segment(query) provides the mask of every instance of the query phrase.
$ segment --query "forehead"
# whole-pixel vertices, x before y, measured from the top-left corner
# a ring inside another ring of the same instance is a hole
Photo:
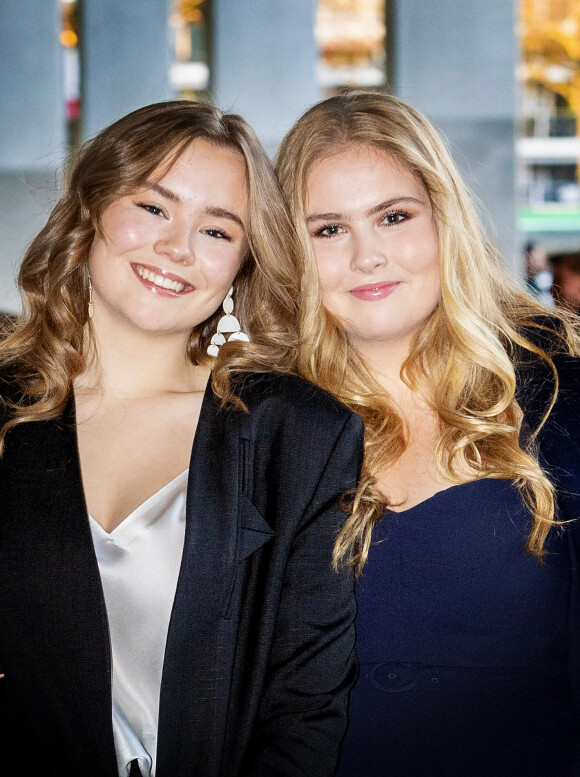
[[[386,150],[371,145],[350,143],[331,149],[316,159],[311,166],[306,179],[306,201],[321,196],[337,196],[345,199],[357,191],[365,191],[372,197],[373,189],[379,188],[383,194],[395,195],[404,193],[410,196],[428,196],[422,181],[408,165]]]
[[[180,148],[168,152],[165,156],[157,165],[148,179],[158,181],[175,173],[193,173],[200,168],[209,172],[213,166],[219,176],[219,170],[243,177],[245,182],[247,178],[246,163],[242,153],[232,146],[212,142],[203,138],[196,138]]]
[[[175,202],[180,207],[222,210],[234,214],[247,229],[249,195],[245,160],[241,153],[234,148],[212,143],[198,137],[181,149],[168,153],[150,173],[145,173],[141,179],[129,184],[106,199],[96,215],[96,227],[109,209],[124,204],[139,192],[153,189],[167,200]]]

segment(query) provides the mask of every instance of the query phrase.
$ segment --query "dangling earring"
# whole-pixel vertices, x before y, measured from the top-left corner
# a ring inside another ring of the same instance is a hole
[[[225,333],[231,333],[227,339],[229,341],[242,341],[249,342],[248,336],[241,331],[241,326],[237,318],[233,314],[234,303],[232,298],[233,292],[233,285],[229,291],[223,302],[223,308],[224,314],[217,323],[217,332],[212,337],[206,352],[211,356],[217,356],[220,348],[226,341]]]
[[[94,314],[93,291],[92,283],[91,279],[90,272],[88,274],[89,294],[88,311],[88,315],[89,319],[92,319]]]

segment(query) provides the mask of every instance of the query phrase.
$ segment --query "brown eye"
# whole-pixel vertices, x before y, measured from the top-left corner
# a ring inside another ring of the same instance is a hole
[[[164,211],[159,207],[155,205],[147,203],[137,203],[139,207],[154,215],[159,216],[165,216]]]
[[[333,224],[324,227],[316,231],[315,234],[316,237],[330,238],[335,236],[345,231],[344,228],[337,224]]]
[[[396,225],[406,220],[410,217],[410,214],[402,211],[395,211],[387,214],[382,222],[389,226]]]
[[[209,228],[204,230],[204,233],[211,237],[218,239],[223,239],[231,242],[231,237],[226,233],[222,230],[215,228]]]

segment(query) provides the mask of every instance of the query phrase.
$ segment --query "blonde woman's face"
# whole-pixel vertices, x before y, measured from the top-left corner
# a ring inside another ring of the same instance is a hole
[[[351,145],[314,163],[308,178],[305,211],[309,232],[316,259],[324,307],[341,321],[353,345],[365,352],[372,350],[373,344],[383,346],[391,343],[408,348],[414,334],[424,326],[438,304],[440,293],[438,243],[430,201],[426,190],[418,178],[388,155],[371,147]]]

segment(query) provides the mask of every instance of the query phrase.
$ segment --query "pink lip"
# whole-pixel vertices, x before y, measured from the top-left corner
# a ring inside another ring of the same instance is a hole
[[[179,297],[195,290],[195,287],[183,278],[158,267],[142,263],[131,263],[131,266],[138,280],[147,288],[151,291],[161,296],[174,297]],[[174,289],[167,289],[159,286],[149,279],[142,278],[138,270],[139,267],[171,281],[174,281],[184,286],[183,290],[177,291]]]
[[[361,300],[368,301],[380,300],[383,299],[392,293],[399,284],[398,282],[379,282],[359,286],[350,290],[350,294]]]

